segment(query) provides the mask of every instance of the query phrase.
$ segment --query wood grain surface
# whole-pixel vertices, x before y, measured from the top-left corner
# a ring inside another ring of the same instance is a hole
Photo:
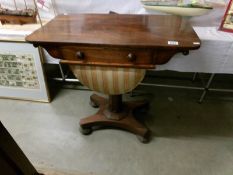
[[[173,47],[194,49],[200,47],[192,42],[201,42],[186,19],[177,16],[143,15],[126,15],[110,14],[112,15],[104,14],[77,14],[75,15],[60,15],[56,17],[46,25],[25,39],[30,42],[47,43],[66,43],[70,44],[72,43],[86,45],[111,46],[144,47],[172,47],[168,43],[168,41],[178,41],[180,45],[174,45]]]
[[[128,67],[148,69],[154,69],[156,64],[164,64],[170,60],[172,56],[179,52],[187,52],[190,50],[198,49],[200,46],[200,40],[186,19],[177,16],[143,15],[95,14],[77,14],[75,15],[61,15],[56,17],[44,26],[27,37],[26,40],[32,43],[36,46],[41,46],[47,50],[52,57],[62,59],[61,63],[68,64],[101,66],[124,67]]]

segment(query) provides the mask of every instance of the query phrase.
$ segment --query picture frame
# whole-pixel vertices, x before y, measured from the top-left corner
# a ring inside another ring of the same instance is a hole
[[[233,34],[233,0],[230,0],[225,13],[219,29],[219,30],[227,32],[232,32]]]
[[[51,102],[50,97],[48,92],[47,85],[42,65],[42,59],[43,57],[42,50],[34,47],[32,44],[27,43],[24,41],[0,41],[0,98],[5,98],[25,100],[43,102]]]

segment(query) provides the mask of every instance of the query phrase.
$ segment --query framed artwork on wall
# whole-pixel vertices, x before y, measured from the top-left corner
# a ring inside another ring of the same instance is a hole
[[[42,55],[39,49],[33,47],[33,45],[23,42],[16,42],[0,41],[0,98],[6,98],[27,100],[34,101],[46,102],[50,102],[50,98],[48,92],[43,70],[41,61]]]
[[[233,0],[230,0],[226,11],[223,18],[220,28],[220,30],[228,32],[233,32]]]

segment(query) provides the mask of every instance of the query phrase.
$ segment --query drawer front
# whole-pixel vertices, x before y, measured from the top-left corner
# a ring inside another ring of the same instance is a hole
[[[67,63],[76,64],[83,65],[81,64],[88,65],[92,65],[122,67],[148,68],[154,68],[153,51],[148,49],[141,49],[143,50],[137,49],[120,48],[88,47],[66,46],[62,46],[59,50],[62,57],[63,61],[65,60]]]

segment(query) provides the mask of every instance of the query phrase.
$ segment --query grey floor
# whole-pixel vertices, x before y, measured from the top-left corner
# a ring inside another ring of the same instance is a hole
[[[94,175],[206,175],[233,175],[233,94],[217,94],[211,93],[201,105],[196,102],[200,95],[201,91],[187,90],[181,90],[165,88],[151,87],[138,87],[139,91],[149,93],[144,95],[132,98],[127,95],[125,99],[147,98],[152,102],[148,113],[144,115],[147,124],[153,133],[153,138],[149,144],[141,144],[134,135],[124,131],[114,130],[100,130],[95,132],[89,136],[84,136],[79,133],[78,123],[79,119],[94,113],[98,109],[93,109],[89,104],[89,97],[93,92],[65,89],[63,89],[58,92],[51,104],[40,103],[12,100],[0,99],[0,119],[22,149],[37,169],[46,169],[85,175],[89,174]]]

